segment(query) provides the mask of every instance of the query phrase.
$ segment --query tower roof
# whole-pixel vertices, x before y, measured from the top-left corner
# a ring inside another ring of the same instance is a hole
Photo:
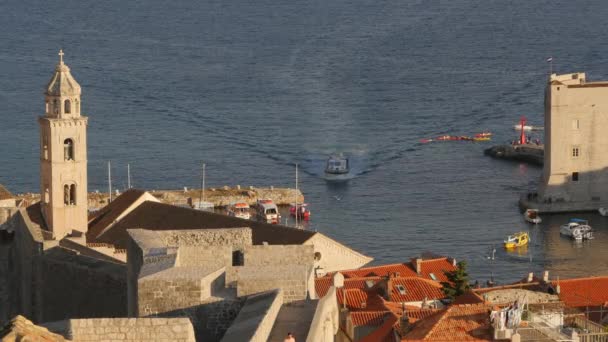
[[[63,61],[63,57],[64,53],[61,49],[59,53],[60,58],[59,62],[56,66],[54,74],[47,86],[46,95],[53,96],[72,96],[81,94],[81,87],[76,81],[71,74],[69,68]]]

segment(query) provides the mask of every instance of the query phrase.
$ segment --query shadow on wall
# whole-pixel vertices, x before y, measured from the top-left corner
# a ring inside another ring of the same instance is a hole
[[[185,317],[189,318],[193,325],[196,338],[196,341],[219,341],[224,335],[237,316],[244,304],[245,298],[237,298],[235,299],[218,301],[190,307],[173,310],[154,315],[147,317]]]
[[[529,192],[522,195],[520,199],[520,207],[524,210],[530,208],[539,209],[541,212],[546,211],[553,211],[557,212],[562,211],[591,211],[596,210],[600,207],[608,205],[608,167],[600,170],[585,172],[579,172],[565,173],[558,175],[555,174],[551,176],[551,180],[552,184],[545,184],[545,181],[541,179],[541,183],[536,191]]]

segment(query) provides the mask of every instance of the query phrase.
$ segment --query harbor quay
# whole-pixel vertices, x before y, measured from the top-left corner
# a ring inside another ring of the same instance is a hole
[[[224,186],[219,188],[207,188],[203,190],[192,188],[185,188],[181,190],[149,190],[149,193],[164,203],[182,206],[191,206],[202,198],[206,201],[211,203],[216,207],[224,207],[237,202],[244,202],[250,205],[254,205],[259,200],[264,199],[268,199],[280,206],[284,206],[289,205],[297,200],[299,204],[304,202],[304,196],[299,189],[289,188],[263,187],[257,187],[251,186],[243,187],[237,185],[232,187],[228,186]],[[110,202],[110,195],[106,192],[88,192],[88,206],[89,210],[95,210],[103,207]],[[24,193],[15,196],[18,201],[22,200],[26,203],[34,203],[40,201],[40,195],[36,193]],[[115,191],[111,194],[113,199],[118,197],[122,192],[120,191]]]

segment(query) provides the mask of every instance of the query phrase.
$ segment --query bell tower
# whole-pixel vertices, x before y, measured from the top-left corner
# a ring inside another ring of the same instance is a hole
[[[39,117],[38,121],[40,126],[40,189],[42,214],[48,228],[56,239],[61,239],[75,230],[86,233],[88,224],[87,169],[87,142],[86,138],[88,118],[80,115],[81,104],[80,99],[81,87],[72,76],[68,67],[63,61],[64,52],[60,49],[59,56],[59,62],[56,66],[54,74],[46,87],[45,96],[46,107],[44,116]]]

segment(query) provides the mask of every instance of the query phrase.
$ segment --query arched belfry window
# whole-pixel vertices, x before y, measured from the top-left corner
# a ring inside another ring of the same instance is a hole
[[[68,138],[64,140],[64,160],[74,160],[74,147],[73,140]]]
[[[74,184],[73,183],[70,187],[70,205],[76,205],[76,185]]]
[[[53,100],[53,113],[55,114],[59,114],[59,105],[57,100],[55,100],[57,99]]]
[[[64,184],[64,205],[76,205],[76,185],[74,184],[70,185],[66,184],[65,186]]]
[[[69,99],[66,99],[64,102],[64,113],[69,114],[71,113],[71,103]]]

